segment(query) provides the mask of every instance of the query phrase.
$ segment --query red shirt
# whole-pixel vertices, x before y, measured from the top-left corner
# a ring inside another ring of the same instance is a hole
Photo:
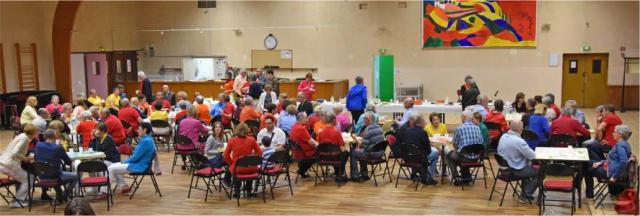
[[[130,107],[126,107],[121,109],[118,111],[118,118],[123,121],[127,122],[131,127],[132,130],[137,131],[139,126],[138,118],[140,118],[139,114],[134,108]]]
[[[561,112],[559,108],[559,107],[554,104],[550,104],[550,108],[552,108],[554,112],[556,117],[555,118],[555,119],[559,118],[560,114],[561,116]]]
[[[315,91],[315,84],[313,80],[312,81],[302,80],[297,87],[297,91],[299,92],[303,92],[306,100],[312,100],[313,95]]]
[[[338,131],[336,127],[332,125],[330,125],[321,130],[318,135],[318,142],[321,143],[329,143],[336,144],[340,147],[344,147],[345,144],[340,131]]]
[[[224,152],[224,159],[227,164],[229,164],[229,171],[234,174],[234,168],[236,160],[242,156],[255,155],[262,156],[262,151],[253,137],[248,136],[246,137],[234,137],[229,140],[226,148]],[[237,171],[240,173],[251,173],[257,171],[257,166],[256,168],[242,169]]]
[[[487,113],[486,118],[483,122],[490,122],[500,124],[502,132],[505,132],[509,130],[509,127],[506,120],[504,116],[501,112],[492,111]],[[488,132],[490,137],[493,138],[497,137],[499,134],[499,132],[494,130],[489,130]]]
[[[109,115],[109,117],[103,121],[107,128],[107,133],[112,136],[113,139],[117,146],[118,145],[123,144],[126,137],[125,132],[125,131],[120,121],[117,117],[113,115]]]
[[[239,118],[240,123],[241,122],[245,122],[247,120],[256,120],[261,117],[261,114],[258,113],[254,111],[254,109],[248,106],[245,106],[241,111]]]
[[[590,135],[590,133],[587,129],[583,127],[581,123],[571,117],[571,115],[561,115],[560,117],[553,121],[552,122],[550,130],[552,135],[555,134],[564,134],[569,135],[575,138],[577,136],[577,132],[584,136],[586,135]]]
[[[620,118],[614,113],[609,113],[602,118],[602,123],[606,123],[606,127],[604,129],[602,142],[608,145],[613,146],[617,143],[616,142],[613,137],[613,132],[616,126],[622,124],[622,122]]]
[[[297,123],[291,128],[290,135],[290,139],[297,143],[298,147],[292,147],[293,154],[294,159],[306,159],[314,157],[316,151],[314,147],[310,145],[309,141],[311,137],[308,131],[305,126]]]
[[[88,148],[89,143],[91,139],[91,134],[97,123],[96,121],[81,121],[76,127],[76,132],[81,136],[83,149],[84,148]]]
[[[186,111],[184,110],[179,111],[177,114],[176,112],[175,119],[174,121],[176,122],[186,117]]]
[[[171,105],[169,101],[165,99],[163,99],[162,102],[162,109],[170,109],[171,107]],[[157,101],[155,101],[151,104],[151,108],[155,110],[155,105]]]
[[[231,116],[232,115],[234,110],[234,106],[230,103],[226,103],[222,111],[224,114],[225,115],[221,115],[221,121],[224,127],[225,126],[230,126],[231,124],[231,117],[224,116],[227,115]]]
[[[276,113],[280,113],[282,110],[282,102],[279,101],[276,106],[276,111],[275,109]]]

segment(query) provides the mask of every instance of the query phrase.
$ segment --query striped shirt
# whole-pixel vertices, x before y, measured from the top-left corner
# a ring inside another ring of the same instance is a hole
[[[366,126],[361,144],[362,144],[362,148],[366,151],[367,151],[374,145],[379,142],[384,140],[384,134],[383,130],[379,125],[375,123],[372,123],[367,126]]]
[[[466,121],[455,129],[455,133],[452,142],[458,152],[466,146],[474,144],[483,144],[483,136],[481,131],[479,127],[470,121]]]

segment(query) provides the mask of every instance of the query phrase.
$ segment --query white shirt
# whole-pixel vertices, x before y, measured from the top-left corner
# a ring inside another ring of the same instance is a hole
[[[266,92],[262,92],[259,98],[258,106],[262,111],[266,110],[265,107],[266,93],[268,92],[264,91]],[[271,90],[270,96],[271,94],[271,102],[272,104],[276,104],[278,103],[278,99],[276,93],[272,91]]]
[[[274,126],[273,132],[269,132],[266,127],[259,131],[259,132],[257,136],[257,141],[262,147],[262,141],[263,137],[271,137],[271,147],[275,147],[277,145],[284,145],[286,142],[286,136],[283,130],[279,128],[275,127]]]

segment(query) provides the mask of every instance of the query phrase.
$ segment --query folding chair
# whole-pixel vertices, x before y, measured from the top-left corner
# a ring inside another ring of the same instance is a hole
[[[215,189],[221,188],[221,177],[224,172],[224,170],[220,168],[215,168],[211,166],[208,159],[203,155],[196,153],[192,153],[191,158],[196,168],[192,175],[189,188],[188,197],[189,199],[192,189],[202,190],[206,191],[205,198],[205,202],[207,202],[209,192],[212,192],[211,186],[213,185]],[[198,188],[197,183],[201,178],[206,185],[206,189]],[[216,187],[215,180],[218,180],[219,187]],[[197,184],[194,187],[194,178]]]
[[[90,187],[98,187],[98,189],[101,187],[107,187],[107,208],[110,212],[110,206],[113,202],[113,197],[111,189],[111,183],[107,166],[103,162],[97,161],[83,161],[78,165],[77,172],[79,179],[80,177],[79,186],[79,191],[82,197],[84,194],[83,188]],[[83,178],[82,173],[101,174],[98,176],[91,176]]]
[[[594,188],[596,191],[595,199],[594,200],[596,204],[595,208],[598,208],[599,206],[603,206],[602,204],[604,200],[609,194],[609,190],[604,190],[612,186],[616,186],[631,187],[638,184],[637,179],[638,181],[638,176],[637,163],[636,159],[631,159],[626,163],[625,169],[621,170],[616,176],[616,182],[609,182],[608,178],[598,179],[598,185]]]
[[[399,163],[400,170],[397,176],[395,187],[397,188],[398,183],[400,178],[400,172],[404,172],[404,168],[411,169],[410,174],[426,168],[428,165],[427,157],[423,151],[415,144],[403,144],[402,149],[403,154],[402,155],[402,161],[403,162]],[[415,190],[416,192],[420,183],[419,178],[409,175],[405,172],[404,174],[413,182],[410,184],[415,184]]]
[[[381,141],[377,143],[371,148],[370,152],[379,154],[369,154],[364,160],[370,168],[370,176],[373,177],[375,186],[378,186],[377,180],[376,176],[383,176],[383,180],[385,175],[385,174],[389,174],[390,182],[392,182],[391,173],[389,168],[387,159],[386,154],[386,150],[388,146],[388,141]],[[382,174],[376,174],[375,171],[377,169],[381,166],[383,163],[385,167]]]
[[[261,175],[262,173],[262,181],[269,185],[272,199],[275,199],[273,191],[274,188],[285,187],[289,187],[291,195],[293,195],[292,185],[289,173],[289,158],[288,151],[284,150],[280,151],[276,151],[267,159],[267,163],[275,164],[271,169],[267,169],[266,166],[262,166]],[[286,185],[276,186],[278,179],[280,175],[285,175],[285,179],[288,183]]]
[[[562,163],[553,163],[551,164],[543,165],[542,170],[543,176],[542,199],[540,200],[541,204],[540,211],[539,215],[543,213],[546,207],[546,201],[568,202],[565,200],[555,200],[547,199],[547,192],[556,192],[571,193],[571,213],[573,214],[575,210],[576,199],[576,195],[575,195],[578,185],[575,185],[575,180],[578,174],[577,170],[570,166]],[[552,177],[552,179],[548,179],[548,177]]]
[[[162,144],[166,146],[168,152],[169,150],[170,152],[170,142],[172,134],[172,130],[171,126],[168,121],[160,120],[152,120],[151,123],[153,132],[152,134],[157,146],[157,144]]]
[[[517,189],[520,183],[518,182],[522,179],[516,177],[513,172],[513,169],[509,165],[506,160],[502,158],[499,154],[494,154],[496,160],[499,166],[498,169],[489,199],[491,201],[493,194],[497,193],[501,196],[500,207],[502,206],[506,192],[509,186],[513,189],[515,195],[519,195],[518,191]],[[496,185],[498,180],[505,181],[505,189],[501,192],[496,189]],[[516,182],[515,185],[511,182]]]
[[[31,163],[30,168],[31,174],[28,178],[28,182],[32,182],[31,181],[32,174],[35,177],[33,186],[29,185],[29,212],[31,212],[32,205],[33,201],[33,194],[36,188],[54,188],[57,193],[62,191],[62,189],[66,189],[60,178],[54,179],[43,179],[38,176],[55,176],[60,174],[60,168],[45,162],[40,162],[36,161],[36,162]],[[55,213],[57,204],[63,202],[59,198],[60,194],[56,194],[55,198],[50,203],[53,207],[53,213]]]
[[[487,173],[484,163],[485,150],[483,144],[473,144],[465,146],[461,149],[457,160],[455,161],[456,165],[462,169],[468,168],[472,176],[471,179],[466,179],[460,175],[454,178],[456,180],[460,182],[471,180],[474,184],[478,174],[480,168],[482,168],[484,176],[483,180],[484,180],[485,189],[487,189],[487,185],[486,181]],[[460,184],[463,191],[464,189],[464,184]]]
[[[155,174],[152,167],[153,167],[153,163],[154,157],[152,157],[150,161],[148,163],[148,167],[144,172],[138,173],[130,173],[129,175],[133,176],[133,182],[131,186],[133,190],[133,191],[129,198],[131,200],[137,191],[146,175],[151,177],[150,178],[154,186],[156,194],[157,193],[161,197],[163,196],[162,195],[160,191],[159,186],[155,177]],[[114,190],[115,192],[115,187]]]
[[[289,144],[291,152],[293,153],[293,151],[302,151],[302,150],[298,144],[293,140],[289,139]],[[313,172],[317,177],[318,174],[316,170],[312,164],[308,170],[307,171],[307,175],[309,172]],[[313,164],[314,163],[318,162],[315,160],[318,158],[313,158],[311,159],[304,159],[296,160],[296,161],[298,164],[299,167],[301,162],[303,160],[313,160]],[[295,185],[296,183],[297,185],[300,174],[296,172],[296,174]]]
[[[530,130],[526,129],[522,132],[521,136],[527,143],[529,146],[531,148],[535,150],[535,146],[536,147],[539,145],[540,141],[540,139],[535,132],[534,132]]]
[[[337,144],[327,143],[321,143],[317,146],[316,150],[318,157],[316,165],[316,171],[322,172],[320,175],[316,175],[315,182],[315,186],[317,186],[318,180],[322,177],[323,181],[325,181],[329,175],[329,166],[338,167],[342,166],[342,162],[340,156],[341,152],[339,147]],[[340,173],[335,169],[335,179],[339,178]],[[342,183],[341,182],[337,182],[338,187],[341,187]]]
[[[262,190],[263,200],[266,204],[265,191],[265,185],[260,176],[258,166],[260,166],[262,162],[261,157],[257,156],[245,156],[240,158],[235,162],[234,167],[234,172],[232,175],[232,180],[231,184],[232,186],[231,191],[228,195],[230,200],[234,194],[234,192],[237,193],[236,200],[237,198],[237,205],[240,206],[240,196],[242,184],[243,182],[246,186],[250,186],[253,181],[258,181],[262,186]],[[244,169],[256,169],[252,172],[238,174],[239,168]],[[255,187],[254,191],[258,191]]]
[[[175,166],[187,166],[190,170],[193,166],[192,163],[189,163],[185,161],[182,165],[177,165],[177,160],[178,156],[184,157],[188,160],[190,161],[190,157],[193,153],[197,153],[197,149],[190,138],[187,137],[182,135],[176,135],[174,138],[174,145],[175,143],[174,149],[175,149],[172,167],[171,174],[172,172],[173,175]]]
[[[20,201],[17,198],[11,191],[10,187],[18,184],[18,183],[15,179],[8,177],[6,178],[4,178],[0,179],[0,188],[4,188],[6,190],[7,194],[5,195],[1,193],[0,192],[0,197],[8,204],[10,204],[9,198],[14,200],[19,204],[21,208],[25,208],[24,207]]]

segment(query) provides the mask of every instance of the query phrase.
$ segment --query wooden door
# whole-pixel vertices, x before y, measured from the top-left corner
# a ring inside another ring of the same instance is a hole
[[[559,105],[563,103],[567,100],[575,100],[580,107],[593,107],[607,102],[607,85],[608,63],[608,54],[563,54],[563,69],[562,92],[562,101],[558,101]]]

